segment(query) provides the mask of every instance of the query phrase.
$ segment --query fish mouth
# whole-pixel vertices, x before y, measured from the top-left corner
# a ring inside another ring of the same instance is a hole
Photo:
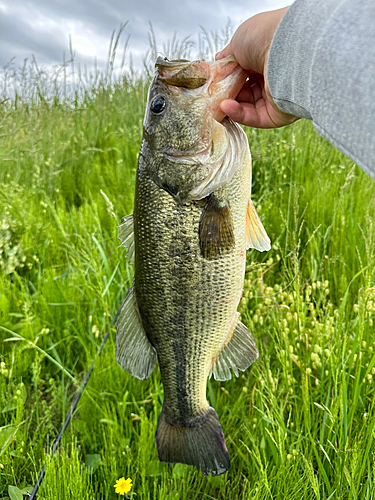
[[[212,79],[210,85],[219,83],[228,78],[234,79],[238,78],[241,72],[245,72],[246,73],[237,61],[234,55],[230,55],[223,59],[209,63],[211,71]]]
[[[221,109],[220,106],[221,102],[226,99],[234,99],[238,94],[245,82],[248,74],[238,63],[234,55],[231,55],[221,60],[210,63],[211,65],[212,79],[208,87],[208,91],[211,97],[211,101],[210,110],[214,119],[219,122],[222,122],[226,115]]]
[[[178,60],[174,60],[170,61],[166,58],[158,57],[156,65],[160,81],[166,85],[173,93],[177,93],[184,89],[189,89],[189,91],[195,91],[199,95],[206,93],[209,98],[208,108],[215,120],[220,122],[224,119],[225,115],[220,109],[220,105],[223,100],[235,98],[245,82],[247,77],[247,73],[238,63],[234,55],[231,55],[223,59],[214,62]]]
[[[166,58],[158,57],[155,65],[159,74],[159,80],[166,85],[188,89],[197,89],[205,85],[205,83],[210,79],[210,72],[209,63],[197,60],[196,61],[178,60],[174,60],[170,61]]]
[[[221,102],[226,99],[231,99],[235,98],[242,87],[247,77],[247,73],[239,64],[233,54],[221,60],[208,63],[201,61],[167,61],[161,58],[158,59],[160,68],[159,73],[166,75],[169,71],[173,72],[167,76],[161,77],[161,80],[168,85],[174,85],[170,82],[179,82],[181,86],[186,83],[184,76],[190,75],[197,71],[201,79],[204,74],[206,79],[204,84],[195,90],[200,93],[206,93],[208,98],[208,110],[214,120],[220,123],[223,121],[226,115],[220,108]],[[189,164],[197,162],[204,163],[212,154],[214,147],[214,139],[225,139],[225,132],[212,127],[210,131],[209,135],[203,143],[198,139],[195,143],[191,145],[188,151],[169,152],[165,152],[166,156],[172,161],[177,161]],[[182,70],[184,70],[184,75],[180,75]],[[193,87],[188,87],[190,92]],[[191,79],[188,85],[192,85]]]
[[[208,62],[199,60],[189,61],[184,59],[178,60],[169,60],[160,56],[157,59],[155,65],[158,71],[160,80],[167,85],[172,85],[185,88],[197,88],[213,84],[217,84],[225,79],[229,76],[236,79],[243,71],[245,77],[248,73],[241,68],[234,55],[231,55],[218,61]]]

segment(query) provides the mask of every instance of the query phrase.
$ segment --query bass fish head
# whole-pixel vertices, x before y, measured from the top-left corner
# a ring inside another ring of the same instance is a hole
[[[224,113],[220,109],[220,103],[225,99],[235,97],[245,81],[247,74],[239,65],[233,55],[219,61],[213,62],[177,60],[173,62],[159,57],[156,62],[156,73],[149,90],[144,125],[144,145],[142,153],[148,173],[155,183],[174,197],[179,204],[206,197],[214,190],[228,182],[234,173],[232,152],[228,156],[228,148],[233,141],[233,123],[226,119]]]

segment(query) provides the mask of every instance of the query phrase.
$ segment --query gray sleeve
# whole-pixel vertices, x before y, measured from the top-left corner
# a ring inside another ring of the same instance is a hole
[[[279,25],[272,41],[267,66],[267,79],[270,91],[276,104],[280,110],[304,118],[311,119],[316,129],[335,146],[375,178],[375,0],[296,0],[288,10]]]

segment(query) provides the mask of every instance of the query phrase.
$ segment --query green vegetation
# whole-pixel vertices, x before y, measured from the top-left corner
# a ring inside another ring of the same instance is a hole
[[[113,486],[119,477],[132,478],[134,487],[128,497],[151,499],[374,499],[374,434],[375,416],[373,394],[375,367],[375,272],[374,181],[315,132],[311,124],[303,121],[284,129],[270,131],[246,130],[253,155],[253,199],[274,247],[266,254],[250,251],[240,312],[258,344],[261,358],[239,378],[225,383],[210,381],[207,396],[219,415],[232,461],[229,472],[217,478],[206,478],[189,466],[159,464],[154,439],[163,393],[158,369],[146,382],[133,379],[115,363],[113,329],[55,458],[49,459],[49,450],[108,327],[132,280],[132,270],[116,237],[121,218],[132,211],[135,172],[141,137],[147,82],[132,75],[109,86],[102,82],[94,88],[66,98],[59,90],[51,97],[35,91],[32,99],[0,100],[0,425],[0,498],[23,499],[21,494],[31,490],[41,466],[48,461],[47,473],[38,496],[39,500],[117,499]]]

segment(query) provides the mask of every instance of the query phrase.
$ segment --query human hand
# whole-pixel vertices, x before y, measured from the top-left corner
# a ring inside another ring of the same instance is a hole
[[[288,7],[277,10],[259,14],[249,19],[239,26],[228,45],[215,56],[217,60],[233,54],[241,66],[248,71],[248,78],[235,100],[224,100],[220,106],[222,111],[233,120],[244,125],[259,128],[274,128],[284,126],[296,121],[298,117],[280,111],[274,102],[268,87],[266,71],[269,51],[274,34]]]

